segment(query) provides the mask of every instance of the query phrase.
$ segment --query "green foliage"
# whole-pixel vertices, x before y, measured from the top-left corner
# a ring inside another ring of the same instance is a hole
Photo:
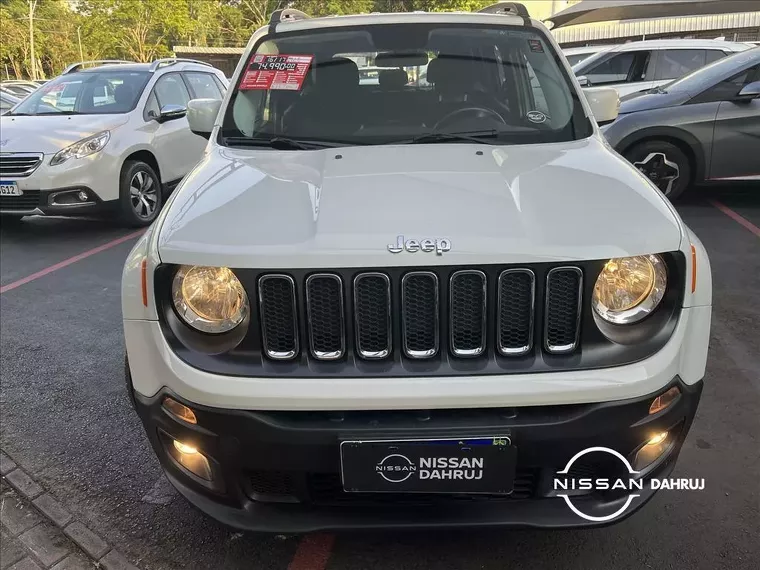
[[[0,76],[30,77],[32,72],[29,26],[29,8],[32,3],[37,77],[53,77],[71,62],[95,59],[122,59],[145,61],[170,55],[173,45],[214,46],[243,46],[255,30],[266,24],[271,13],[280,8],[293,7],[314,16],[337,15],[374,12],[475,10],[496,0],[0,0]]]

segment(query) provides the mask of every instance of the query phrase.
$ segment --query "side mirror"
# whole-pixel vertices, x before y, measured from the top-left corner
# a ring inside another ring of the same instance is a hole
[[[618,91],[612,87],[596,87],[583,90],[591,109],[591,111],[598,124],[602,124],[612,122],[618,117],[620,106],[620,99]]]
[[[736,101],[750,101],[756,98],[760,97],[760,81],[756,81],[747,85],[739,92],[735,98]]]
[[[191,131],[195,134],[207,139],[209,139],[221,106],[221,100],[208,98],[206,99],[195,99],[188,102],[187,115]]]
[[[579,83],[582,88],[587,88],[592,86],[591,82],[589,80],[586,76],[580,76],[577,78]]]
[[[156,119],[160,124],[168,121],[179,119],[187,115],[187,108],[181,105],[168,104],[161,107],[159,115]]]

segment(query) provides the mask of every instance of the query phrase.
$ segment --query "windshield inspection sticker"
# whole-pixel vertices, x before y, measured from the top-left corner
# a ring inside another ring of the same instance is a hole
[[[547,118],[545,114],[539,111],[529,111],[526,116],[531,122],[540,124],[545,122]]]
[[[533,52],[540,53],[544,53],[544,49],[542,44],[540,40],[536,39],[529,39],[528,42],[531,51]]]
[[[300,90],[313,59],[313,55],[267,55],[261,54],[253,57],[240,85],[240,90]]]

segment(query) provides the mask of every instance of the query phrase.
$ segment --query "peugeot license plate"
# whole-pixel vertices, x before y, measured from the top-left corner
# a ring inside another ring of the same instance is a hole
[[[480,438],[383,441],[342,441],[341,446],[341,462],[343,486],[346,492],[454,493],[459,494],[508,494],[512,492],[517,450],[508,437],[485,437]]]
[[[19,196],[23,194],[23,191],[20,189],[15,181],[0,181],[0,196]]]

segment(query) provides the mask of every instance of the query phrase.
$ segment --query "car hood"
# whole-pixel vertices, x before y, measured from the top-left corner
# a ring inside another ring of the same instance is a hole
[[[582,141],[542,145],[494,146],[462,144],[362,146],[312,151],[287,151],[214,148],[183,181],[161,223],[157,248],[162,261],[170,263],[269,268],[485,264],[594,259],[678,250],[682,229],[677,216],[643,176],[596,137]],[[399,234],[408,239],[449,239],[451,250],[439,256],[434,252],[389,252],[387,245],[396,243]]]
[[[657,109],[676,106],[683,104],[689,99],[689,94],[682,91],[680,92],[650,92],[637,93],[622,97],[619,114],[624,114],[641,111]]]
[[[1,116],[0,121],[0,137],[4,144],[0,148],[0,152],[42,152],[46,154],[52,154],[84,138],[105,130],[112,130],[128,122],[128,115],[77,115],[55,116],[48,115],[34,116]]]

